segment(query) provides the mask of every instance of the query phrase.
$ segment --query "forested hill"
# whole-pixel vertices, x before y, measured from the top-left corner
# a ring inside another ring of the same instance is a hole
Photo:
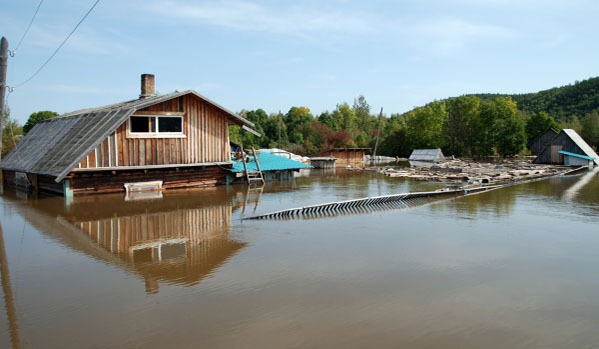
[[[534,93],[505,95],[507,94],[474,94],[482,99],[493,99],[497,97],[501,97],[508,96],[517,102],[518,109],[532,113],[545,112],[552,116],[557,120],[562,120],[567,117],[576,116],[581,119],[594,110],[599,109],[599,77],[595,77],[587,80],[579,81],[569,85],[554,88]]]

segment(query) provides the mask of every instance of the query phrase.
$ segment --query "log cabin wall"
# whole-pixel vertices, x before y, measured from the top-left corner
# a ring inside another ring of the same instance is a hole
[[[208,187],[226,184],[227,171],[217,166],[204,166],[202,167],[188,167],[177,169],[171,169],[134,170],[112,171],[84,172],[74,172],[71,176],[71,189],[74,195],[85,195],[101,193],[121,192],[125,191],[124,184],[129,183],[162,180],[164,189],[173,189],[195,187]]]
[[[132,166],[208,163],[212,162],[230,162],[230,156],[227,114],[209,103],[193,95],[185,95],[138,111],[133,115],[150,115],[154,113],[158,115],[179,115],[183,114],[183,136],[173,137],[131,137],[128,132],[129,126],[129,121],[124,123],[95,149],[88,154],[79,164],[77,168],[98,168]]]

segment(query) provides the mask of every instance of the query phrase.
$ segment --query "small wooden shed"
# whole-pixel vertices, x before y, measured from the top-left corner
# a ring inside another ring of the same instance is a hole
[[[252,128],[254,124],[192,90],[178,91],[164,95],[156,95],[154,87],[154,75],[144,74],[141,79],[142,84],[140,98],[100,107],[75,111],[38,123],[0,163],[5,183],[10,185],[20,177],[26,177],[34,189],[70,196],[75,195],[125,191],[125,183],[150,182],[159,183],[164,189],[209,186],[226,183],[227,171],[232,165],[229,143],[228,125],[237,125],[259,136]]]
[[[535,159],[532,163],[543,164],[557,164],[564,165],[564,151],[573,154],[583,155],[592,159],[595,165],[599,165],[599,157],[591,147],[572,129],[564,129],[557,135],[551,141]]]
[[[532,155],[539,155],[544,149],[558,133],[558,132],[551,128],[550,128],[537,137],[529,143],[529,148]]]
[[[322,158],[336,158],[335,166],[343,166],[364,167],[365,164],[364,159],[365,155],[371,151],[371,148],[333,148],[314,154],[310,156],[311,158],[315,157]]]

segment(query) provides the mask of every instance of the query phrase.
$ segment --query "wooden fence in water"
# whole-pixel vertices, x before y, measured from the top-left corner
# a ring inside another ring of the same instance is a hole
[[[497,188],[500,186],[486,186],[469,189],[445,190],[426,192],[407,193],[372,197],[320,204],[282,210],[243,218],[247,220],[268,219],[277,219],[282,220],[304,218],[314,218],[331,217],[340,214],[353,214],[366,213],[386,209],[402,209],[422,205],[439,198],[461,196],[473,193],[485,191]]]

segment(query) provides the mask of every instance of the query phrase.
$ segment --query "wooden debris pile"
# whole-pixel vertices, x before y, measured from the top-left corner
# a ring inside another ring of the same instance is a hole
[[[525,180],[556,175],[562,174],[568,172],[571,168],[563,166],[552,165],[534,164],[528,161],[514,160],[505,160],[500,163],[484,163],[455,159],[443,163],[431,164],[431,166],[423,166],[400,168],[379,168],[378,172],[391,177],[404,177],[427,181],[433,181],[458,184],[456,185],[489,184],[499,184],[521,180]]]

